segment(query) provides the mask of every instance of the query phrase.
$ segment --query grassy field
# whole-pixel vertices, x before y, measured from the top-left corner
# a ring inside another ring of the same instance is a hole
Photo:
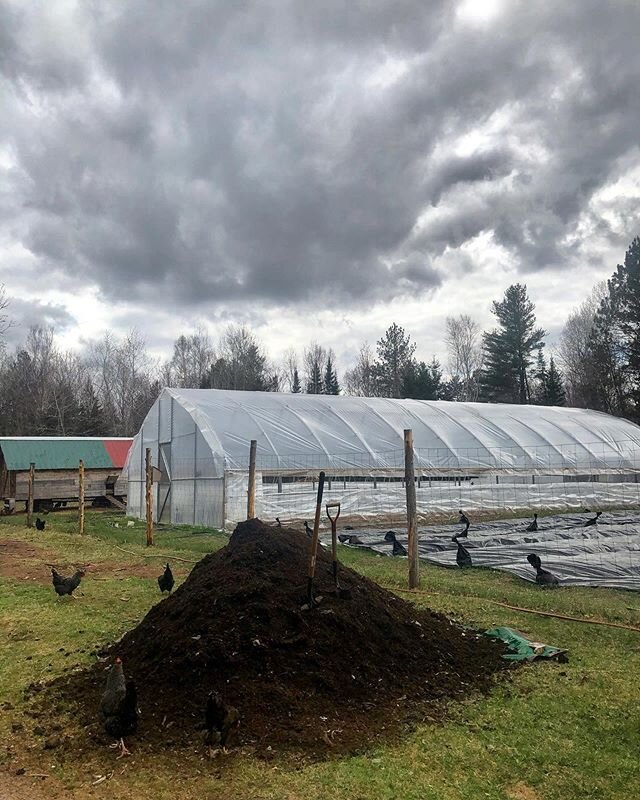
[[[192,561],[226,543],[224,534],[182,528],[157,531],[153,558],[147,558],[142,523],[129,529],[123,516],[107,513],[87,514],[87,536],[78,537],[72,513],[49,514],[44,534],[26,529],[23,516],[0,518],[0,799],[5,800],[105,797],[112,798],[261,798],[360,800],[514,798],[518,800],[640,797],[640,706],[637,701],[640,671],[640,632],[585,624],[507,610],[491,601],[582,617],[640,626],[640,598],[633,593],[577,588],[546,592],[513,577],[485,570],[459,571],[422,566],[422,594],[410,598],[468,624],[484,627],[502,624],[516,627],[536,639],[568,648],[569,664],[535,664],[516,670],[511,681],[500,683],[490,696],[451,706],[446,723],[426,723],[407,733],[403,741],[362,755],[313,763],[297,762],[277,755],[269,762],[257,761],[241,751],[212,761],[201,755],[168,754],[161,759],[136,754],[118,762],[112,750],[79,758],[67,750],[43,749],[42,739],[32,734],[36,721],[24,716],[23,689],[33,681],[49,680],[68,670],[91,663],[96,649],[125,633],[160,599],[155,579],[166,555],[186,560],[173,563],[178,582],[188,574]],[[406,563],[341,547],[343,562],[391,589],[400,591],[405,585]],[[88,568],[76,601],[57,600],[49,581],[49,563],[69,572],[78,563]]]

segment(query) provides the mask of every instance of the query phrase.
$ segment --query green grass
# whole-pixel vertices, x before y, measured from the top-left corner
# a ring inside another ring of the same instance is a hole
[[[94,649],[118,637],[135,624],[159,598],[155,578],[132,574],[145,563],[144,526],[139,523],[131,530],[120,514],[88,513],[86,537],[76,535],[74,514],[50,514],[44,535],[25,529],[21,517],[0,519],[0,542],[8,540],[39,544],[60,564],[91,563],[96,571],[82,582],[83,595],[75,601],[57,601],[50,586],[31,579],[39,560],[24,556],[15,578],[0,578],[0,702],[14,705],[0,716],[0,787],[12,797],[110,797],[162,798],[357,799],[475,800],[482,798],[608,799],[640,797],[640,707],[638,703],[638,677],[640,673],[640,633],[520,613],[494,605],[491,601],[582,617],[640,625],[640,598],[633,593],[577,588],[546,592],[513,577],[488,570],[457,571],[423,565],[421,594],[411,599],[475,626],[512,625],[536,639],[568,648],[570,664],[536,664],[519,669],[488,696],[450,706],[447,722],[422,724],[399,743],[358,756],[313,763],[296,763],[277,754],[272,762],[257,761],[242,752],[211,763],[200,754],[168,753],[162,760],[136,755],[118,762],[111,751],[74,758],[72,754],[46,750],[26,732],[12,732],[10,723],[22,720],[22,691],[31,681],[52,678],[74,667],[92,663]],[[225,544],[225,535],[182,528],[157,531],[153,555],[194,559]],[[341,547],[342,561],[389,588],[400,590],[406,585],[406,562]],[[111,775],[101,786],[90,787],[97,775]],[[180,562],[177,572],[181,580],[192,565]],[[23,764],[28,775],[12,777],[13,770]],[[159,575],[162,559],[147,559]],[[26,777],[41,772],[51,776],[45,780]],[[116,549],[115,544],[133,552],[133,556]]]

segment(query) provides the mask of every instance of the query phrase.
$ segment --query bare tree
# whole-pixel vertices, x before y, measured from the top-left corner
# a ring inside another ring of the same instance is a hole
[[[597,407],[601,405],[608,410],[608,402],[600,403],[594,392],[601,394],[597,386],[606,370],[598,369],[594,359],[593,346],[593,335],[596,316],[602,302],[608,295],[607,283],[603,281],[595,285],[587,299],[571,312],[561,333],[559,345],[559,357],[565,380],[568,405],[580,407]]]
[[[213,348],[208,334],[202,329],[197,329],[195,333],[189,336],[182,335],[174,342],[174,351],[171,363],[171,374],[176,386],[183,388],[200,388],[204,379],[208,372],[215,357]]]
[[[4,352],[5,346],[5,333],[15,324],[6,311],[10,303],[10,299],[7,297],[5,284],[0,284],[0,353]]]
[[[152,365],[146,349],[146,343],[138,331],[133,329],[121,340],[117,340],[108,332],[101,341],[93,343],[90,354],[89,361],[101,406],[109,422],[109,428],[113,434],[126,436],[137,432],[140,423],[154,399],[158,386],[154,381],[151,369]]]
[[[462,385],[462,399],[468,401],[477,401],[479,392],[479,382],[478,378],[482,365],[482,351],[481,330],[479,324],[465,313],[455,317],[447,317],[445,341],[448,349],[449,363],[449,370],[452,376],[459,379]]]
[[[296,376],[298,376],[298,385],[299,383],[299,366],[297,353],[294,348],[290,348],[285,351],[283,358],[282,373],[282,384],[284,389],[289,392],[293,392],[296,387]],[[299,392],[299,384],[297,389]]]
[[[245,326],[229,325],[219,343],[217,356],[202,384],[204,388],[230,389],[256,391],[278,391],[280,380],[278,373],[271,365],[255,334]]]
[[[344,379],[345,389],[347,394],[357,396],[371,397],[377,395],[374,365],[375,359],[371,348],[369,344],[365,342],[361,347],[354,366],[351,370],[347,370],[344,375]]]

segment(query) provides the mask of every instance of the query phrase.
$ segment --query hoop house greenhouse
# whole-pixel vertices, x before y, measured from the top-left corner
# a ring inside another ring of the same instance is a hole
[[[424,520],[452,513],[459,508],[496,510],[581,508],[589,504],[624,506],[640,503],[640,428],[632,423],[597,412],[565,408],[216,390],[165,389],[149,412],[132,445],[127,466],[129,514],[141,517],[145,514],[145,449],[150,448],[152,462],[160,471],[154,487],[154,516],[158,521],[228,528],[246,516],[250,440],[257,440],[256,514],[266,519],[303,520],[312,516],[318,470],[327,472],[326,499],[342,502],[342,522],[374,524],[403,518],[405,508],[403,430],[413,429],[419,516]]]

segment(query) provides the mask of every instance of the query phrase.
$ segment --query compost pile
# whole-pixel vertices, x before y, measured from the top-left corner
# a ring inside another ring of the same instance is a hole
[[[184,583],[171,595],[152,608],[143,620],[109,651],[122,658],[126,674],[136,679],[142,716],[138,739],[156,745],[196,745],[208,693],[214,689],[239,710],[241,718],[240,743],[259,752],[293,749],[302,752],[353,751],[389,735],[433,711],[437,701],[488,689],[496,671],[504,667],[501,645],[451,623],[447,618],[427,611],[421,611],[348,568],[340,567],[340,584],[352,594],[348,600],[334,596],[331,554],[319,547],[314,593],[323,597],[317,608],[304,609],[310,540],[298,530],[269,527],[256,519],[239,524],[226,547],[200,560]],[[85,696],[82,706],[97,708],[105,677],[103,664],[91,673],[73,678],[88,685],[73,687],[74,696]],[[86,688],[95,694],[93,703],[88,705]]]

